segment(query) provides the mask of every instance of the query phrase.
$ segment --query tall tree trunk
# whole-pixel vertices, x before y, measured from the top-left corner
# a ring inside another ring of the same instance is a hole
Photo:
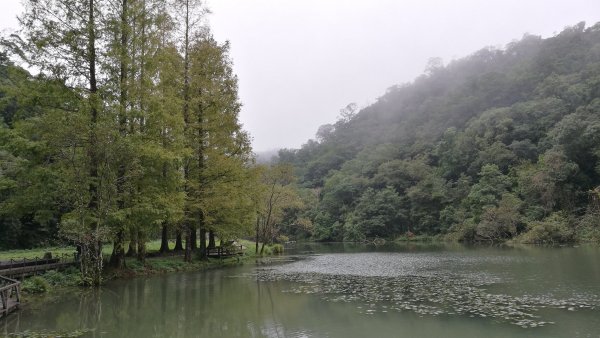
[[[169,252],[168,237],[168,228],[166,222],[164,222],[162,226],[161,241],[161,246],[159,250],[160,253],[165,253]]]
[[[127,81],[127,68],[126,64],[128,35],[127,34],[127,16],[128,0],[122,0],[120,35],[121,33],[120,54],[120,70],[119,117],[119,131],[121,138],[125,138],[127,133],[126,128],[126,115],[127,93],[126,83]],[[120,269],[124,267],[125,259],[124,236],[124,231],[121,227],[117,233],[116,239],[114,243],[113,252],[110,261],[111,266]],[[126,166],[123,160],[119,164],[117,176],[118,176],[116,187],[117,191],[118,207],[122,211],[125,207],[124,186]]]
[[[213,230],[211,230],[210,229],[209,234],[208,248],[213,249],[216,247],[215,239],[215,235]]]
[[[137,248],[138,246],[137,255],[137,260],[145,264],[146,252],[146,239],[144,234],[140,231],[139,233],[138,231],[138,235]]]
[[[97,143],[96,126],[98,118],[98,92],[96,76],[96,69],[95,24],[94,0],[89,0],[88,27],[88,36],[89,88],[89,99],[91,119],[90,130],[89,148],[88,148],[90,185],[89,186],[90,198],[88,206],[91,211],[95,213],[98,211],[98,166],[99,162],[97,150],[99,148]]]
[[[141,36],[140,61],[139,68],[140,72],[139,79],[139,90],[141,94],[139,97],[139,108],[142,113],[140,117],[140,131],[144,132],[146,125],[146,117],[145,102],[147,93],[145,90],[145,75],[147,59],[146,50],[147,44],[146,25],[147,27],[146,18],[147,13],[146,6],[146,0],[142,0],[142,13]]]
[[[201,229],[200,227],[200,245],[199,250],[200,258],[202,259],[206,259],[207,257],[206,237],[206,230],[203,226]]]
[[[184,250],[183,245],[182,235],[182,231],[179,229],[177,229],[176,232],[176,239],[175,246],[173,250],[177,252],[180,252]]]
[[[187,221],[186,223],[185,230],[186,238],[185,242],[184,261],[187,262],[191,262],[192,260],[192,238],[191,227]]]
[[[89,17],[88,28],[89,40],[88,44],[89,66],[89,90],[90,94],[89,99],[91,118],[89,146],[88,150],[90,183],[89,186],[90,198],[88,207],[93,213],[97,213],[98,209],[98,165],[99,161],[98,156],[97,149],[99,149],[97,142],[96,127],[98,116],[98,100],[97,93],[98,91],[96,77],[96,57],[95,40],[94,17],[94,0],[89,0]],[[97,227],[97,222],[95,222]]]
[[[260,253],[261,257],[263,254],[265,246],[265,242],[263,242],[261,246]]]
[[[185,15],[184,60],[184,84],[183,93],[184,97],[183,108],[184,128],[184,132],[187,136],[190,121],[189,120],[189,90],[190,86],[189,75],[190,64],[189,59],[189,44],[190,14],[189,1],[186,1],[185,8],[186,13]],[[186,236],[186,244],[185,248],[184,261],[189,262],[191,261],[191,246],[190,235],[191,225],[186,219],[184,229]],[[184,163],[184,189],[189,198],[190,197],[189,184],[190,179],[189,170],[189,163]],[[189,217],[190,215],[188,202],[186,202],[185,211],[185,216]]]
[[[118,269],[122,269],[125,265],[125,257],[124,238],[124,234],[123,230],[119,230],[116,237],[116,240],[114,241],[113,252],[112,252],[109,264],[113,267]]]
[[[131,235],[130,233],[131,239],[130,237],[129,247],[128,251],[126,255],[129,257],[132,257],[137,255],[137,232],[133,230],[131,230]]]
[[[191,233],[190,237],[191,239],[191,249],[192,251],[196,251],[198,248],[197,235],[197,231],[196,227],[192,227],[190,231]]]
[[[255,231],[255,254],[258,254],[259,250],[259,232],[260,218],[258,215],[257,217]]]
[[[97,59],[96,55],[95,4],[94,0],[89,0],[88,22],[87,24],[88,42],[87,46],[89,71],[89,93],[90,115],[90,131],[88,149],[87,153],[89,160],[89,192],[90,198],[88,204],[88,210],[91,212],[95,219],[91,227],[95,238],[99,235],[100,222],[99,221],[99,209],[98,186],[99,175],[98,168],[100,163],[98,150],[97,125],[99,111],[98,110],[99,103],[97,82],[96,65]],[[100,238],[96,238],[93,245],[92,254],[90,262],[92,268],[88,270],[90,273],[91,283],[96,285],[101,283],[102,261],[102,243]]]

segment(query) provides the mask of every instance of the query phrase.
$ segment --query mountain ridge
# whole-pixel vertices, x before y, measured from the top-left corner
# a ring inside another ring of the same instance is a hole
[[[310,140],[299,149],[281,149],[277,161],[294,165],[301,186],[320,191],[315,207],[305,212],[315,225],[314,238],[324,240],[359,239],[365,236],[395,236],[408,232],[432,234],[458,234],[459,239],[480,240],[522,237],[535,222],[542,222],[555,213],[563,213],[564,223],[579,224],[582,216],[591,217],[590,191],[600,185],[598,157],[600,144],[594,134],[600,102],[600,23],[587,28],[583,22],[549,38],[527,35],[501,49],[487,47],[445,66],[433,63],[424,74],[408,84],[393,86],[373,104],[354,114],[351,110],[335,123],[320,127],[315,140]],[[476,207],[476,190],[482,187],[485,174],[511,181],[505,188],[492,185],[480,197],[487,202]],[[557,166],[577,166],[576,172],[563,181],[551,175],[549,159]],[[489,227],[485,221],[492,211],[513,213],[511,222]],[[361,208],[385,208],[387,202],[400,211],[396,214],[373,210],[360,217]],[[527,188],[525,176],[526,166],[533,166],[529,180],[546,176],[538,186]],[[369,217],[382,218],[379,232],[366,229],[361,224],[368,223]],[[369,205],[365,195],[376,201],[380,192],[390,197],[379,206]],[[515,205],[510,208],[503,205],[511,200]],[[571,205],[562,200],[571,198]],[[572,129],[580,130],[572,135]]]

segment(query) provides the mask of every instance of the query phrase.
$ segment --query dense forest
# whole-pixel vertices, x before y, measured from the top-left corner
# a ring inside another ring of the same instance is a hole
[[[357,112],[354,104],[343,109],[337,122],[319,127],[315,140],[310,140],[299,149],[282,149],[276,161],[293,165],[306,202],[303,208],[289,208],[290,221],[282,229],[289,235],[325,241],[356,240],[422,235],[436,235],[447,239],[467,241],[501,241],[510,239],[527,243],[549,243],[600,240],[600,23],[586,29],[585,23],[579,23],[550,38],[528,35],[502,48],[484,48],[468,56],[445,65],[438,59],[431,59],[424,74],[411,83],[392,87],[373,104]],[[309,220],[311,226],[298,230],[291,218]]]
[[[113,244],[110,265],[121,268],[127,255],[144,262],[147,241],[162,238],[161,252],[176,250],[184,253],[184,261],[191,261],[195,257],[206,258],[206,247],[215,247],[215,237],[223,242],[251,235],[257,242],[271,242],[272,231],[280,216],[284,201],[290,205],[297,205],[295,191],[283,186],[291,186],[291,169],[284,166],[271,168],[255,164],[248,134],[237,120],[241,105],[238,96],[237,76],[233,73],[228,44],[215,41],[205,20],[207,10],[199,0],[117,0],[111,1],[33,0],[24,2],[25,12],[19,17],[20,30],[2,38],[0,57],[0,249],[27,248],[66,243],[79,249],[84,283],[99,284],[105,259],[102,254],[102,245]],[[170,249],[168,240],[174,238],[176,247]]]

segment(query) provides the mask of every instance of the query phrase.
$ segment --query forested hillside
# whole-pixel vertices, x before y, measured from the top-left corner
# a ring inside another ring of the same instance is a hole
[[[320,127],[315,140],[310,140],[299,149],[284,149],[279,152],[279,162],[293,164],[301,186],[313,192],[306,194],[307,208],[288,211],[311,220],[312,232],[289,230],[292,235],[309,235],[318,240],[359,240],[376,237],[394,238],[403,235],[440,234],[453,239],[475,241],[494,241],[514,238],[523,242],[561,242],[600,239],[600,23],[587,28],[583,22],[548,39],[527,35],[501,49],[485,48],[465,58],[451,62],[445,66],[435,59],[431,61],[424,74],[411,83],[392,87],[373,104],[356,113],[352,105],[346,108],[337,122]]]

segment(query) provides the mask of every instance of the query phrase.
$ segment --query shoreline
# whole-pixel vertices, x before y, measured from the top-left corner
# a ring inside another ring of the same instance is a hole
[[[193,253],[192,263],[183,261],[183,255],[169,253],[162,255],[151,251],[152,255],[145,258],[143,262],[134,257],[125,257],[125,267],[119,269],[109,266],[107,257],[105,257],[105,264],[102,274],[103,278],[101,286],[112,280],[137,278],[168,274],[170,273],[204,271],[236,266],[246,264],[252,261],[259,261],[265,258],[270,257],[279,253],[272,249],[273,246],[266,246],[264,255],[256,255],[251,247],[247,246],[243,255],[232,257],[199,259],[197,253]],[[22,293],[28,298],[33,296],[50,295],[62,289],[68,289],[75,288],[81,290],[89,289],[93,287],[83,285],[79,268],[72,266],[67,268],[58,270],[49,270],[40,274],[20,279]],[[29,254],[33,254],[50,251],[54,248],[41,248],[35,250],[31,250]],[[25,300],[24,304],[29,302]]]

